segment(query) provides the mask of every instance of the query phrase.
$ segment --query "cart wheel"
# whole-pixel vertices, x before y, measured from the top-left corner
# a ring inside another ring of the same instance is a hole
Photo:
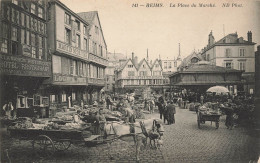
[[[200,117],[198,112],[197,117],[198,128],[200,129]]]
[[[54,145],[57,151],[64,151],[68,149],[71,145],[71,142],[69,141],[54,141]]]
[[[47,157],[51,157],[54,153],[55,152],[55,148],[52,139],[45,135],[40,135],[38,136],[34,139],[32,143],[33,149],[35,153],[35,154],[41,158]]]
[[[219,122],[215,122],[215,126],[217,130],[219,127]]]

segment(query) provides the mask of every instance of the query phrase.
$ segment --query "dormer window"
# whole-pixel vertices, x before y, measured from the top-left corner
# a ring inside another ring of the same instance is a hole
[[[128,65],[128,68],[133,68],[133,65]]]

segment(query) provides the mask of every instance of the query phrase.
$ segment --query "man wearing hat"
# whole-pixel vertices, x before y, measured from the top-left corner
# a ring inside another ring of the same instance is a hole
[[[97,134],[104,135],[104,129],[106,121],[106,120],[105,116],[103,112],[103,108],[100,108],[98,112],[96,114],[96,123],[95,121],[97,129]]]
[[[173,100],[169,101],[168,102],[168,103],[166,107],[166,108],[168,115],[168,121],[167,119],[168,123],[169,124],[174,124],[175,123],[175,119],[174,114],[176,113],[175,106]]]

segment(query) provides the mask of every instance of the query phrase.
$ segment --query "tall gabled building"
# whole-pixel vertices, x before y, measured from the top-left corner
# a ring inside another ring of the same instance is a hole
[[[88,82],[87,82],[89,70],[89,28],[90,24],[84,20],[64,4],[57,0],[51,0],[48,4],[48,22],[47,26],[48,32],[48,43],[49,51],[51,55],[52,59],[52,77],[50,80],[46,80],[45,83],[47,86],[47,90],[49,94],[51,105],[59,107],[64,106],[70,107],[74,105],[80,105],[82,100],[86,104],[90,102],[90,97],[88,93]]]
[[[132,59],[129,59],[126,61],[115,71],[116,81],[115,87],[117,91],[122,93],[125,92],[134,92],[135,89],[143,89],[147,87],[150,87],[153,91],[162,92],[163,81],[162,68],[160,63],[158,59],[153,62],[155,63],[149,64],[145,58],[143,59],[138,63],[137,58],[132,55]]]
[[[107,47],[102,28],[99,16],[97,11],[89,11],[91,12],[86,12],[78,13],[79,16],[88,23],[89,23],[89,56],[88,61],[89,59],[88,70],[88,91],[90,95],[91,101],[98,100],[99,100],[100,96],[100,91],[105,85],[105,69],[108,63],[107,60]]]

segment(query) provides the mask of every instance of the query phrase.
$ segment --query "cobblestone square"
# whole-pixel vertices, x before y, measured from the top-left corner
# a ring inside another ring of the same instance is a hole
[[[213,123],[207,122],[201,125],[201,129],[198,129],[197,124],[197,117],[195,112],[189,111],[186,109],[177,109],[176,117],[176,123],[172,125],[164,125],[165,131],[163,138],[164,143],[162,147],[158,150],[147,148],[141,151],[140,156],[140,162],[146,163],[147,162],[172,162],[176,163],[189,162],[207,163],[209,162],[224,163],[222,162],[231,163],[247,163],[258,159],[260,149],[259,146],[259,138],[252,136],[246,128],[241,127],[237,127],[232,130],[228,130],[224,124],[225,120],[225,116],[221,116],[219,129],[215,129],[215,124]],[[64,163],[101,162],[136,162],[135,157],[135,149],[133,143],[130,144],[119,140],[112,143],[111,147],[109,147],[105,144],[98,145],[93,147],[87,147],[81,144],[71,146],[67,152],[56,153],[50,158],[39,159],[33,155],[32,147],[30,141],[25,141],[11,140],[7,137],[3,137],[6,139],[3,142],[1,151],[5,151],[7,145],[9,147],[8,152],[11,162],[23,162]],[[146,114],[146,118],[159,118],[159,113],[154,113],[152,114]],[[6,155],[4,155],[1,162],[8,162]],[[109,150],[114,159],[112,161],[109,156]]]

